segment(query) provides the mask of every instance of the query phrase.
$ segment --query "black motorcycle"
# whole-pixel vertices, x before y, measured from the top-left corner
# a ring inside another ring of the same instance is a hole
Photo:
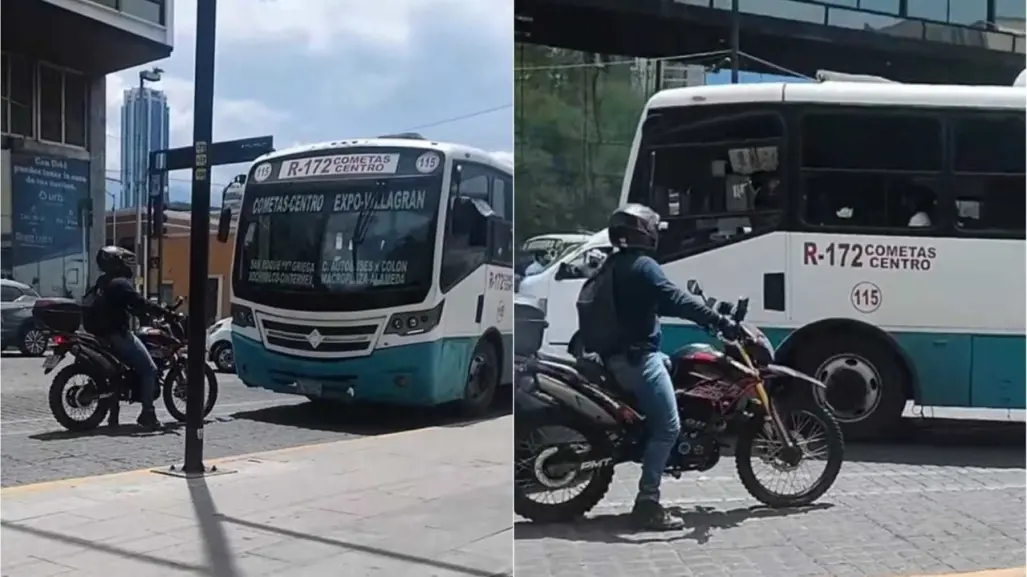
[[[40,299],[34,304],[33,315],[38,325],[47,329],[52,335],[52,353],[43,360],[44,374],[48,375],[70,354],[75,361],[56,373],[49,390],[49,405],[54,418],[67,430],[79,432],[97,428],[109,413],[118,414],[121,403],[136,403],[142,400],[141,384],[137,373],[115,355],[104,340],[81,330],[82,306],[70,299]],[[175,320],[152,319],[134,332],[143,343],[157,366],[158,380],[154,401],[161,396],[169,413],[180,422],[185,422],[187,318],[178,316]],[[212,411],[218,396],[217,378],[212,368],[205,365],[205,390],[204,417]],[[180,297],[167,310],[172,313],[183,303]]]
[[[686,471],[706,471],[718,464],[722,449],[731,447],[726,441],[729,425],[738,430],[733,449],[737,472],[745,489],[759,502],[774,508],[809,505],[824,494],[835,481],[843,461],[844,444],[839,425],[831,415],[813,404],[794,402],[790,393],[800,385],[825,387],[814,378],[773,362],[773,349],[767,337],[757,328],[744,323],[748,308],[747,298],[733,304],[706,299],[708,304],[740,323],[742,336],[735,342],[714,334],[724,345],[723,352],[707,344],[692,344],[675,351],[669,358],[682,431],[664,473],[676,478]],[[632,393],[621,386],[598,358],[588,354],[578,358],[535,353],[517,357],[515,401],[515,514],[539,522],[569,521],[588,512],[607,494],[616,464],[641,461],[648,434]],[[823,471],[794,492],[782,492],[759,477],[757,468],[791,475],[808,463],[822,461]],[[523,345],[521,330],[537,333],[535,352],[542,342],[538,326],[545,314],[524,302],[516,302],[515,318],[519,321],[515,332],[523,354],[532,345]],[[689,291],[704,298],[700,284],[689,280]],[[560,503],[553,497],[557,494],[567,495]]]

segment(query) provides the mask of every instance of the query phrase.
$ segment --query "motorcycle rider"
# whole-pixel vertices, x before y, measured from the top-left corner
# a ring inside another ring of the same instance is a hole
[[[660,484],[669,456],[679,440],[680,425],[673,385],[668,369],[669,359],[660,349],[661,333],[659,316],[677,317],[720,330],[728,340],[737,338],[739,329],[735,322],[711,309],[701,298],[681,290],[668,279],[653,256],[658,241],[660,217],[653,209],[640,204],[629,204],[616,209],[609,219],[608,232],[614,251],[604,262],[591,281],[587,282],[578,301],[580,332],[585,350],[599,355],[607,368],[622,386],[635,393],[639,407],[645,416],[649,435],[642,462],[642,473],[632,515],[641,527],[650,530],[671,530],[683,528],[683,521],[669,514],[660,503]]]
[[[149,316],[167,317],[178,315],[146,299],[133,286],[135,256],[131,251],[117,246],[105,246],[99,250],[96,256],[96,263],[102,274],[89,293],[93,296],[93,301],[87,308],[83,319],[86,330],[107,342],[115,355],[133,369],[139,376],[142,410],[136,422],[141,426],[153,429],[162,426],[156,416],[153,402],[156,395],[157,379],[157,368],[147,349],[131,329],[130,316],[144,317]],[[118,426],[118,404],[115,403],[109,418],[109,425]]]

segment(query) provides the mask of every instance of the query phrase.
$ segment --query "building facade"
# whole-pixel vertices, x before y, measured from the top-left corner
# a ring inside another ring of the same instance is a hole
[[[820,69],[881,76],[904,82],[1010,85],[1023,68],[1027,42],[1024,35],[1025,3],[1021,0],[737,0],[738,14],[732,11],[733,0],[594,0],[585,4],[574,0],[517,0],[515,30],[520,41],[599,54],[615,54],[648,58],[693,55],[729,49],[733,23],[738,22],[741,52],[774,65],[769,67],[753,66],[754,58],[742,61],[743,67],[755,72],[781,73],[779,66],[811,77]]]
[[[0,195],[2,199],[2,251],[0,261],[3,276],[29,284],[45,296],[81,296],[97,274],[91,256],[104,241],[106,133],[106,75],[170,56],[173,40],[173,0],[20,0],[0,4],[0,19],[18,26],[5,26],[0,41],[2,56],[2,91],[0,151]]]
[[[150,270],[150,294],[157,294],[162,301],[170,302],[177,297],[189,298],[191,214],[181,210],[168,210],[165,236],[163,242],[161,282],[157,290],[156,270]],[[212,210],[209,244],[209,264],[207,279],[207,325],[227,315],[230,309],[230,284],[235,236],[234,227],[228,241],[223,243],[216,241],[218,214]],[[120,245],[131,249],[134,241],[136,222],[136,212],[132,209],[126,209],[106,213],[106,243]],[[140,285],[140,292],[144,292]]]
[[[121,153],[121,193],[118,207],[123,209],[137,207],[141,201],[145,204],[147,196],[146,187],[149,154],[154,151],[170,148],[170,112],[165,92],[145,87],[136,87],[125,91],[121,111],[121,133],[120,137]],[[169,200],[165,191],[165,201]]]

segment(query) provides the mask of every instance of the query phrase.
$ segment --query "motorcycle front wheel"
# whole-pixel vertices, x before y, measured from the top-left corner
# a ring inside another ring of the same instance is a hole
[[[163,382],[163,401],[170,415],[180,422],[186,422],[187,393],[186,362],[173,365],[169,370]],[[216,404],[219,392],[217,378],[213,369],[205,363],[204,372],[206,384],[205,389],[204,417],[208,416]]]
[[[102,376],[90,368],[74,363],[63,368],[55,374],[48,393],[49,406],[52,414],[59,424],[67,430],[73,432],[83,432],[95,429],[102,423],[109,410],[108,400],[119,402],[111,397],[102,399],[100,395],[106,381]]]
[[[743,423],[737,439],[735,454],[737,472],[744,487],[755,499],[771,508],[799,507],[811,504],[825,494],[836,480],[844,459],[844,442],[839,424],[832,415],[817,406],[806,406],[799,408],[781,410],[778,415],[794,444],[792,449],[786,447],[773,423],[760,414]],[[799,484],[794,491],[785,491],[780,485],[761,478],[760,471],[786,475],[791,479],[803,466],[823,464],[822,472],[812,477],[813,481]]]
[[[515,415],[515,435],[514,508],[515,514],[535,522],[546,523],[571,521],[584,515],[598,504],[608,491],[614,475],[613,445],[605,432],[568,411],[550,410],[538,410]],[[558,494],[565,494],[567,498],[559,502],[553,499]]]

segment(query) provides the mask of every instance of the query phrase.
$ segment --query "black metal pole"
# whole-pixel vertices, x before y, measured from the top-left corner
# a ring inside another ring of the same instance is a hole
[[[205,472],[203,461],[203,412],[205,396],[205,348],[206,290],[209,260],[210,215],[210,183],[208,150],[212,137],[216,18],[216,0],[197,0],[197,15],[194,96],[194,149],[195,157],[193,170],[190,245],[190,273],[189,292],[187,416],[184,465],[182,470],[187,474],[201,474]]]
[[[732,0],[731,9],[731,40],[730,44],[731,56],[731,83],[736,85],[739,81],[739,68],[740,64],[739,60],[740,54],[740,17],[739,0]]]
[[[157,239],[156,257],[158,265],[156,275],[156,290],[159,300],[163,300],[161,298],[163,283],[163,254],[164,240],[163,219],[158,226],[161,226],[160,235]],[[159,201],[162,207],[161,214],[166,213],[166,203],[163,197],[164,191],[163,186],[161,186],[161,197]]]

